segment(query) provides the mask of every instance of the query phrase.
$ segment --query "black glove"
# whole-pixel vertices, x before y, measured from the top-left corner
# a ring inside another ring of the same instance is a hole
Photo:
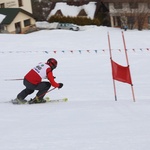
[[[63,83],[59,83],[59,88],[58,86],[59,89],[63,87]]]

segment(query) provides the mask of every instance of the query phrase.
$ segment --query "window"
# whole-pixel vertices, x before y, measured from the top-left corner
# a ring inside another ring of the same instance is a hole
[[[148,3],[148,7],[150,10],[150,3]]]
[[[138,7],[138,3],[131,3],[133,2],[129,3],[130,8],[133,9],[137,9]]]
[[[30,26],[31,24],[30,19],[26,19],[28,20],[24,20],[24,26],[27,27],[25,26]]]
[[[2,30],[3,32],[4,27],[3,29],[3,25],[0,24],[0,34]]]
[[[22,0],[18,0],[19,7],[22,7],[23,5],[23,4]]]
[[[133,16],[129,16],[127,20],[128,20],[128,24],[134,24],[135,22],[135,17]]]
[[[150,16],[148,16],[148,24],[150,24]]]
[[[4,3],[1,3],[0,6],[0,8],[5,8]]]
[[[122,9],[122,3],[117,2],[119,3],[114,3],[114,8],[117,9]]]

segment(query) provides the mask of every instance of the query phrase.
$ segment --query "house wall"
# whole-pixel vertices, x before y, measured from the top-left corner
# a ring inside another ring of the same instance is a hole
[[[114,4],[115,3],[109,3],[108,7],[109,5],[110,18],[112,28],[113,27],[118,27],[119,25],[118,21],[120,16],[125,15],[125,16],[129,16],[134,13],[136,14],[139,13],[143,13],[147,14],[147,16],[144,23],[144,28],[149,28],[150,26],[150,24],[148,24],[148,18],[150,15],[150,7],[149,9],[147,3],[145,3],[139,2],[138,5],[138,9],[133,9],[131,10],[129,6],[129,3],[122,3],[122,9],[115,9]],[[137,24],[134,25],[137,26]]]
[[[130,13],[131,11],[130,6],[129,8],[129,3],[122,3],[122,7],[124,8],[120,9],[115,9],[114,7],[114,3],[109,3],[109,10],[111,14],[118,13]],[[139,11],[145,12],[149,12],[150,14],[150,9],[149,9],[147,4],[145,3],[138,3],[138,9],[131,10],[134,11],[141,12]]]
[[[18,0],[0,0],[0,5],[3,4],[4,4],[4,8],[21,8],[31,13],[32,13],[32,9],[31,0],[22,0],[22,4],[24,5],[20,6],[19,5]]]
[[[21,24],[21,33],[23,33],[30,27],[35,25],[35,20],[27,15],[23,13],[20,12],[16,17],[11,24],[7,26],[7,31],[11,33],[16,33],[15,24],[15,23],[20,22]],[[26,27],[24,25],[24,20],[28,20],[26,19],[30,19],[31,25]]]

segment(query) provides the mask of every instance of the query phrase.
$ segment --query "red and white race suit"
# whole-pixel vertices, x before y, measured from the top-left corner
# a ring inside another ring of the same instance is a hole
[[[42,63],[40,63],[32,69],[26,74],[24,78],[31,83],[37,85],[35,84],[39,84],[42,80],[42,79],[46,79],[47,78],[50,82],[53,87],[59,87],[59,83],[55,82],[54,77],[52,71],[52,70],[48,64],[44,63],[40,62]]]

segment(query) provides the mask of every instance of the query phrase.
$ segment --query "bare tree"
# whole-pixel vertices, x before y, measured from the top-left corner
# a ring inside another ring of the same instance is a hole
[[[148,8],[148,0],[133,0],[132,3],[129,3],[129,10],[128,23],[130,28],[132,29],[134,26],[135,25],[137,26],[138,30],[142,30],[144,27],[146,23],[148,16],[148,15],[150,12],[150,10]]]
[[[40,0],[42,1],[37,0],[33,0],[31,1],[32,3],[33,15],[34,15],[37,21],[45,21],[46,20],[50,10],[51,4],[51,0]]]
[[[150,15],[150,0],[126,0],[125,2],[121,2],[116,0],[111,0],[114,1],[115,1],[114,4],[114,8],[113,12],[116,12],[114,13],[118,15],[116,16],[120,16],[121,27],[124,26],[125,23],[127,23],[129,29],[138,28],[138,30],[141,30],[146,27],[147,21],[146,23],[149,13]],[[119,8],[115,8],[115,3],[116,1],[116,4],[118,3],[122,5],[122,8],[118,9]]]

